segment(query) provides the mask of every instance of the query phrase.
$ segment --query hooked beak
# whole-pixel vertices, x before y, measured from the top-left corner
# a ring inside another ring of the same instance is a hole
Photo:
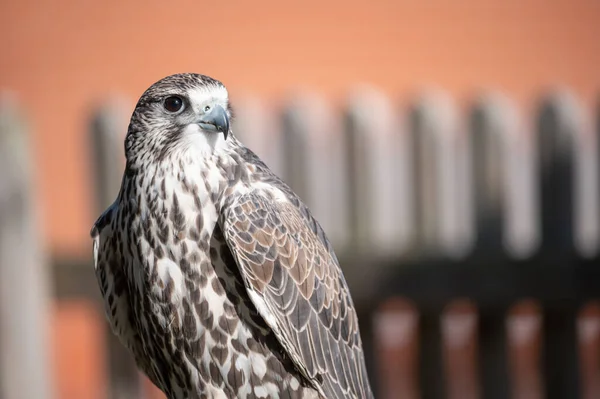
[[[225,109],[218,105],[214,105],[211,110],[200,117],[197,123],[203,129],[207,131],[215,132],[219,132],[223,133],[226,141],[228,135],[230,126],[229,123],[229,118]]]

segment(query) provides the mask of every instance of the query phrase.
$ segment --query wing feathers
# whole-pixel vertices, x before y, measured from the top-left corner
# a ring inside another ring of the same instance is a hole
[[[313,385],[327,398],[371,398],[372,394],[368,385],[356,315],[349,293],[338,264],[320,227],[304,207],[297,208],[290,203],[274,201],[257,190],[246,193],[229,199],[227,204],[223,207],[220,222],[224,236],[244,279],[248,291],[261,316],[273,329],[278,339],[298,368]]]

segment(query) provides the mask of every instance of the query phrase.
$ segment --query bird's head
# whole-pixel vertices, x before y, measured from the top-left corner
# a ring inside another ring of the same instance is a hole
[[[195,156],[209,157],[217,150],[225,147],[230,133],[230,123],[232,114],[228,99],[228,93],[223,83],[204,75],[188,73],[168,76],[155,83],[145,91],[137,103],[131,119],[125,143],[125,150],[128,161],[139,159],[166,159],[172,155],[176,156],[191,152]]]

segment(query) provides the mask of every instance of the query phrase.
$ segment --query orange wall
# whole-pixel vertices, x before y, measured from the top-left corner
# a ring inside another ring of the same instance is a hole
[[[60,301],[52,322],[52,367],[50,371],[54,378],[54,398],[61,399],[104,399],[109,397],[107,359],[107,349],[105,343],[105,319],[103,314],[98,311],[97,304],[81,301]]]
[[[35,127],[34,140],[46,233],[52,249],[62,254],[88,254],[89,248],[88,230],[95,217],[91,208],[85,129],[90,104],[111,92],[122,92],[134,102],[147,86],[167,74],[183,71],[207,73],[225,82],[233,96],[248,90],[269,96],[278,96],[297,86],[310,86],[337,99],[355,82],[373,83],[396,95],[405,95],[424,84],[437,84],[462,99],[481,87],[496,87],[526,102],[548,84],[567,84],[586,100],[600,90],[600,1],[557,0],[453,1],[444,0],[332,1],[325,3],[313,0],[299,2],[230,0],[181,2],[151,1],[41,1],[0,2],[0,87],[17,91]]]

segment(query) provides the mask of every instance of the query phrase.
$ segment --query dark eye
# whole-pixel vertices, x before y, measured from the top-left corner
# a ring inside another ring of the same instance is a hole
[[[178,96],[168,96],[164,101],[164,108],[168,111],[174,113],[179,111],[182,110],[184,103],[182,98]]]
[[[207,104],[204,108],[205,113],[206,112],[210,111],[211,107],[208,105]]]

